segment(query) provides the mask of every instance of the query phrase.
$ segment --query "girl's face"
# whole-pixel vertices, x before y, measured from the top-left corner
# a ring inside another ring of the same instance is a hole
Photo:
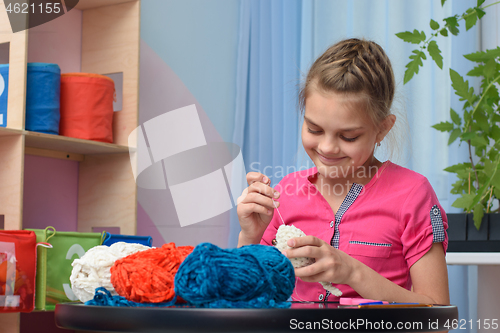
[[[382,140],[387,132],[376,127],[363,109],[364,103],[354,97],[347,97],[343,95],[334,93],[325,93],[313,90],[306,99],[304,121],[302,131],[302,142],[305,150],[318,169],[320,175],[328,179],[356,179],[362,174],[360,168],[366,168],[364,175],[368,176],[369,172],[368,168],[379,163],[373,156],[375,145]]]

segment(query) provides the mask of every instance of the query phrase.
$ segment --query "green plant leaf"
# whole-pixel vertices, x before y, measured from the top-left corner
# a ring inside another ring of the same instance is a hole
[[[440,69],[442,69],[443,63],[443,58],[441,54],[441,51],[438,46],[436,42],[437,41],[432,40],[428,45],[427,49],[428,49],[429,54],[435,62]]]
[[[444,6],[444,5],[446,1],[447,0],[441,0],[441,5]]]
[[[465,58],[471,61],[476,62],[483,62],[483,63],[491,59],[495,59],[500,56],[500,46],[494,49],[490,49],[485,51],[480,51],[464,55]]]
[[[475,9],[477,13],[479,19],[480,19],[487,13],[481,8],[479,8],[479,4]],[[483,1],[484,3],[484,0]]]
[[[483,75],[487,78],[493,78],[498,72],[496,66],[497,68],[497,64],[495,60],[496,59],[491,59],[487,60],[484,66]]]
[[[461,130],[457,128],[450,133],[449,141],[448,139],[448,145],[450,145],[460,136],[461,132]]]
[[[499,171],[499,166],[500,160],[498,157],[494,165],[494,171],[492,175],[490,175],[486,181],[480,181],[482,184],[478,191],[477,190],[477,194],[474,198],[470,207],[474,206],[482,200],[485,193],[490,187],[491,182]]]
[[[461,119],[457,112],[452,108],[450,108],[450,116],[453,122],[454,123],[459,126],[461,125]]]
[[[480,203],[478,203],[474,206],[473,211],[473,216],[474,224],[477,230],[479,230],[481,225],[482,220],[484,215],[484,206]]]
[[[495,141],[499,141],[500,139],[500,127],[495,124],[491,127],[490,133],[489,131],[489,136]]]
[[[439,131],[444,132],[448,132],[453,130],[454,129],[454,125],[451,123],[447,121],[445,122],[441,122],[437,124],[430,126],[433,128]]]
[[[500,174],[498,171],[492,178],[492,180],[491,185],[495,187],[496,188],[500,188]]]
[[[500,115],[498,114],[493,114],[492,119],[493,122],[496,123],[500,123]]]
[[[477,133],[473,131],[474,132],[468,132],[462,133],[460,137],[461,137],[462,141],[467,141],[477,137]]]
[[[493,162],[492,162],[489,160],[485,160],[484,164],[484,168],[483,172],[490,175],[492,174],[494,170],[493,171],[494,166]]]
[[[496,160],[498,158],[499,152],[494,146],[493,147],[492,146],[487,154],[487,158],[489,158],[491,160]]]
[[[484,65],[479,65],[475,67],[467,73],[467,77],[468,76],[480,77],[483,76]]]
[[[444,28],[439,31],[439,32],[442,36],[447,37],[448,35],[448,30],[445,28]]]
[[[452,166],[445,168],[444,171],[455,173],[459,171],[466,171],[470,169],[471,168],[471,164],[469,163],[459,163]]]
[[[456,15],[444,19],[444,20],[446,23],[445,27],[446,26],[451,34],[456,35],[458,35],[459,31],[458,26],[459,28],[458,20],[458,16]]]
[[[421,42],[425,41],[425,34],[422,30],[422,33],[415,29],[413,32],[408,31],[397,33],[396,32],[396,36],[402,39],[406,42],[415,44],[419,44]]]
[[[496,188],[495,186],[493,193],[495,197],[496,198],[500,198],[500,188]]]
[[[467,132],[476,132],[481,131],[481,129],[477,123],[474,123],[470,124],[470,130]]]
[[[439,23],[432,19],[430,21],[430,26],[432,30],[438,30],[440,26]]]
[[[498,89],[496,85],[491,85],[485,94],[485,98],[491,100],[486,103],[489,103],[485,105],[485,107],[489,113],[492,113],[493,111],[492,105],[494,104],[498,105],[500,100]],[[483,87],[483,90],[487,88]]]
[[[475,9],[470,8],[465,12],[468,14],[464,14],[463,18],[465,19],[466,31],[467,31],[473,27],[477,22],[478,17],[477,13]]]
[[[406,69],[404,77],[404,84],[411,80],[412,77],[419,72],[419,67],[423,66],[423,64],[422,59],[426,59],[425,53],[422,52],[418,50],[413,50],[412,53],[413,53],[409,58],[413,60],[406,65]]]
[[[481,130],[485,132],[489,132],[490,128],[490,125],[487,116],[482,112],[476,112],[474,115],[474,119],[481,129]]]
[[[473,89],[474,88],[470,87],[469,86],[468,81],[465,81],[461,75],[457,72],[450,68],[450,77],[452,82],[452,86],[455,90],[455,94],[463,98],[460,100],[467,100],[472,106],[474,98]]]
[[[488,177],[489,179],[491,176],[491,185],[495,187],[496,188],[500,188],[500,172],[496,172],[496,168],[498,168],[498,165],[494,163],[487,160],[485,162],[485,168],[484,172]],[[498,158],[498,153],[497,155],[497,160]]]
[[[483,146],[485,147],[488,145],[488,141],[482,136],[477,136],[475,137],[470,139],[472,146],[476,147],[476,149]]]
[[[486,0],[477,0],[477,7],[481,6],[485,1]]]
[[[420,33],[420,37],[423,43],[424,41],[425,43],[426,37],[426,35],[424,31],[421,31]],[[415,32],[417,32],[416,28],[414,31]]]
[[[476,195],[474,194],[463,194],[462,196],[458,198],[453,202],[452,206],[458,208],[466,209],[470,206],[474,199]]]
[[[465,193],[467,188],[465,182],[461,180],[459,180],[452,184],[452,188],[450,192],[452,194],[461,194]]]

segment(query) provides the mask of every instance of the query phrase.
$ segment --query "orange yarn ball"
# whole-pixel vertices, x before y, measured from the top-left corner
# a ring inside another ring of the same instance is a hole
[[[171,301],[175,295],[174,288],[174,281],[175,275],[181,263],[193,250],[194,246],[184,246],[176,247],[174,243],[168,243],[159,248],[141,251],[117,260],[111,268],[111,282],[117,293],[130,301],[156,303]]]

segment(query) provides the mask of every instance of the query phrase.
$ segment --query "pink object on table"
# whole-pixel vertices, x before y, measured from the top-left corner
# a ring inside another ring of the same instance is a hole
[[[382,304],[389,304],[389,302],[385,301],[381,301],[369,299],[357,298],[353,298],[341,297],[339,300],[339,304],[342,305],[358,305],[362,303],[369,303],[378,302],[382,302]]]

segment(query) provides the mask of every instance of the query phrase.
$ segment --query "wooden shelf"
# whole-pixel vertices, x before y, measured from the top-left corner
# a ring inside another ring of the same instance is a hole
[[[76,6],[75,8],[81,10],[91,9],[99,7],[115,5],[124,3],[129,2],[136,1],[134,0],[80,0]]]
[[[129,147],[96,141],[80,139],[62,136],[28,131],[22,132],[26,135],[26,139],[25,143],[27,148],[28,147],[36,148],[85,155],[104,154],[129,153]]]
[[[500,253],[492,253],[470,252],[448,252],[446,255],[446,261],[448,265],[500,265]]]
[[[126,146],[118,145],[110,143],[105,143],[96,141],[79,139],[75,138],[36,132],[0,127],[0,138],[4,137],[21,135],[25,135],[25,147],[34,148],[38,150],[46,150],[63,153],[69,153],[81,155],[114,154],[128,154],[130,150],[135,152],[136,148],[130,148]],[[31,151],[36,151],[32,149]]]
[[[22,130],[12,129],[8,128],[0,127],[0,137],[7,136],[19,135],[23,134],[23,132]]]

